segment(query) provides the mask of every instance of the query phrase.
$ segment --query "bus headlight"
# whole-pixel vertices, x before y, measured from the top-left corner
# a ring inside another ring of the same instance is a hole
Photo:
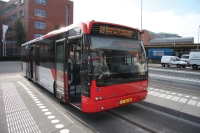
[[[97,97],[95,97],[95,100],[98,101],[100,99]]]

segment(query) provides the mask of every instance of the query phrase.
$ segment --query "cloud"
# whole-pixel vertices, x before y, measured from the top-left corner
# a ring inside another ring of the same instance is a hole
[[[145,29],[150,30],[154,32],[165,32],[179,34],[180,36],[187,37],[193,37],[195,38],[195,42],[197,43],[198,33],[198,28],[200,24],[200,12],[199,14],[191,13],[181,15],[177,15],[172,12],[168,11],[162,11],[164,12],[160,12],[148,13],[149,12],[144,13],[143,24]]]
[[[132,0],[103,0],[99,1],[95,0],[73,0],[74,2],[74,23],[86,20],[92,20],[110,22],[119,24],[123,24],[129,26],[140,29],[141,27],[141,8],[140,1]],[[180,9],[175,12],[169,10],[155,11],[151,11],[144,9],[142,12],[142,28],[145,29],[155,32],[163,32],[179,34],[180,36],[187,37],[194,37],[195,42],[197,43],[198,39],[198,28],[200,24],[200,13],[196,13],[190,12],[183,14],[181,14],[181,9]],[[154,8],[156,7],[152,7],[150,8]]]

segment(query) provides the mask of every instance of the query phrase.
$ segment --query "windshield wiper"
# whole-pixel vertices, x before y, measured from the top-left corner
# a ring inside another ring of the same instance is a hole
[[[131,74],[129,73],[123,74],[115,73],[117,74],[113,74],[104,79],[104,83],[105,82],[114,77],[117,75],[117,77],[120,76],[121,77],[122,76],[126,76]]]

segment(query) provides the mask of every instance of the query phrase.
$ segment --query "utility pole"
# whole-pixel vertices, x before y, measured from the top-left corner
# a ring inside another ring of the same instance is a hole
[[[141,32],[142,30],[142,0],[141,1]]]
[[[199,39],[199,31],[200,27],[199,25],[198,32],[198,40],[197,49],[198,51]]]

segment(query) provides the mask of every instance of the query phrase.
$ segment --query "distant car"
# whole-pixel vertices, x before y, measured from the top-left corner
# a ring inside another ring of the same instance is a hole
[[[200,68],[200,51],[191,51],[189,57],[190,63],[190,67],[191,65],[193,69],[196,70]]]
[[[187,62],[189,67],[190,67],[190,65],[189,54],[184,54],[181,56],[181,60]]]
[[[178,57],[176,56],[162,56],[161,60],[161,64],[164,68],[166,64],[168,67],[169,67],[174,65],[178,67],[176,68],[182,68],[180,67],[185,68],[188,64],[188,63],[184,61],[180,61],[182,60]]]

